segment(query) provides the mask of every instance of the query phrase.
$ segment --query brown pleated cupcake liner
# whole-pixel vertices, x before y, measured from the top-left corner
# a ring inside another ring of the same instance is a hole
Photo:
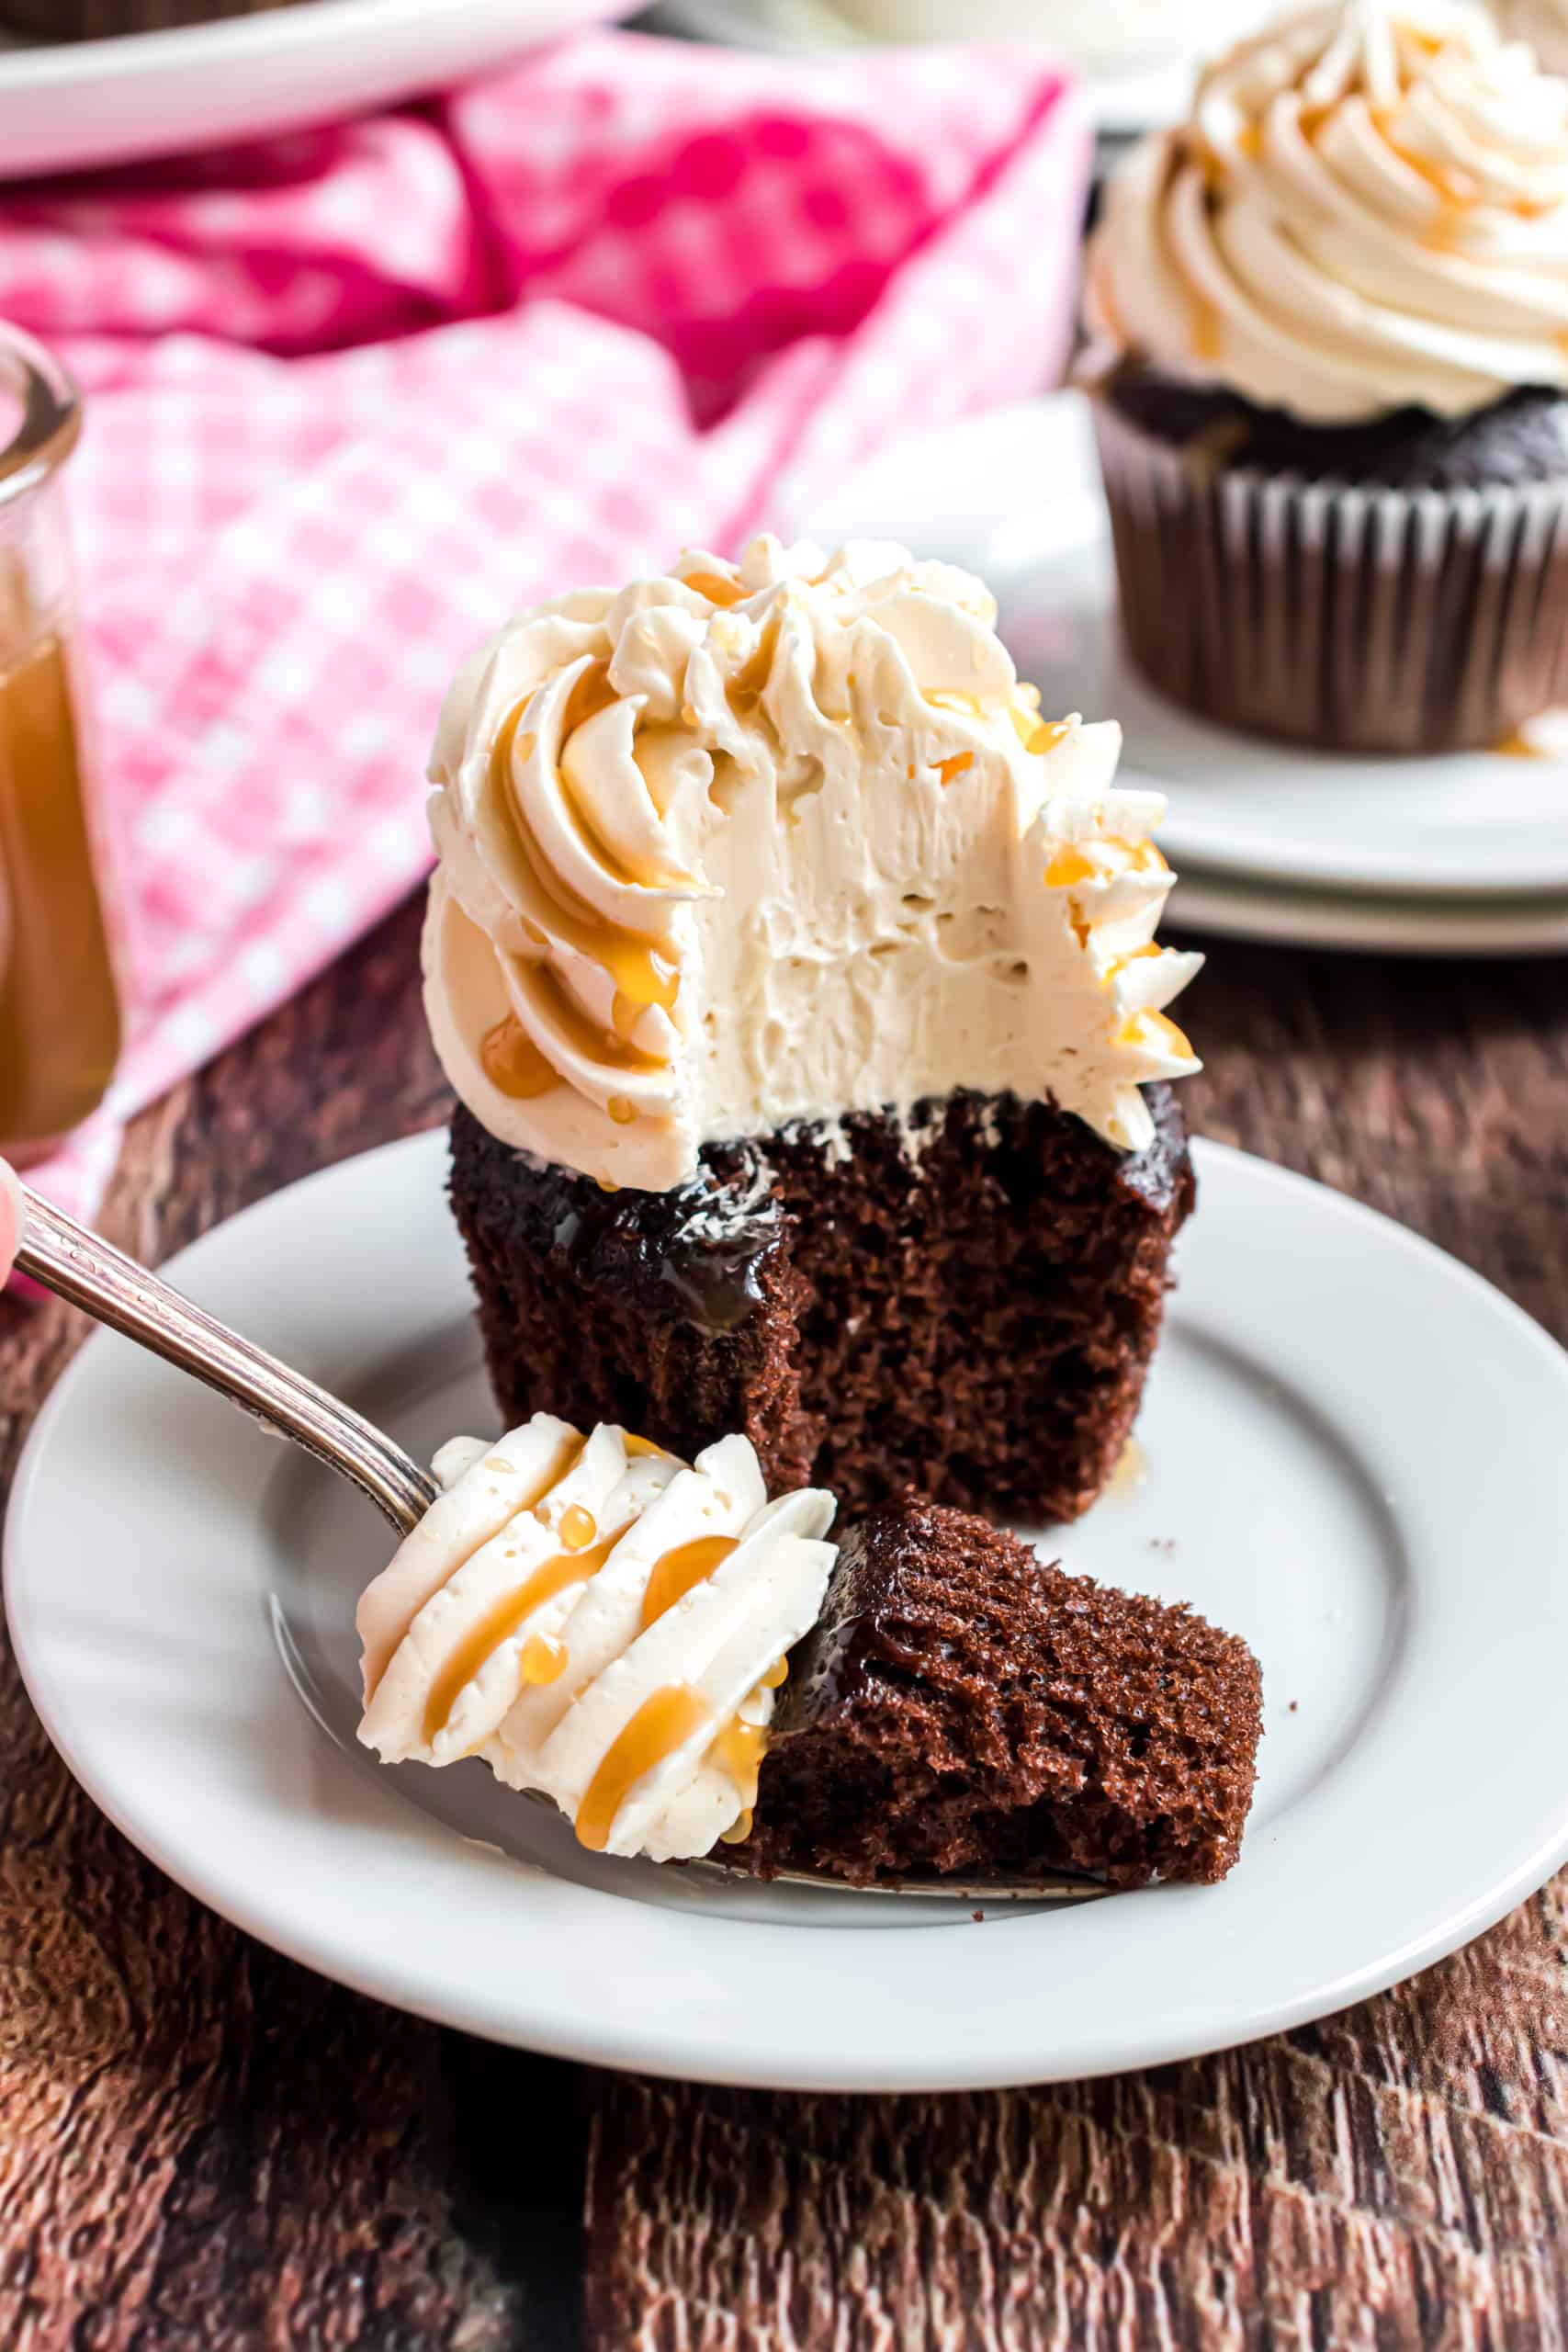
[[[130,33],[188,27],[220,18],[260,13],[296,4],[298,0],[0,0],[0,24],[42,40],[59,41],[111,37]]]
[[[1338,751],[1429,753],[1501,744],[1543,710],[1568,700],[1568,483],[1448,491],[1366,488],[1214,465],[1141,432],[1100,397],[1092,404],[1115,546],[1122,627],[1132,658],[1154,686],[1192,711],[1234,728]]]

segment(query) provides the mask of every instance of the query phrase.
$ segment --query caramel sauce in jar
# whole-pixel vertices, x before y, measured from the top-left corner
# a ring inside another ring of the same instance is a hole
[[[69,380],[30,340],[0,324],[0,436],[13,426],[0,449],[0,1150],[21,1164],[40,1157],[101,1103],[119,1056],[121,1019],[104,888],[108,874],[96,821],[59,470],[74,442],[80,416]]]

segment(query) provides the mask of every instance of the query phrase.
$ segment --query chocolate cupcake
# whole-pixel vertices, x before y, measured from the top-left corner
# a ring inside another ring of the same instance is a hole
[[[1568,91],[1479,8],[1452,0],[1341,0],[1292,15],[1210,69],[1186,125],[1138,146],[1113,177],[1089,262],[1089,381],[1114,537],[1124,633],[1148,680],[1178,702],[1220,722],[1334,750],[1432,752],[1498,743],[1568,691]]]
[[[1160,1329],[1172,1244],[1194,1196],[1181,1115],[1168,1085],[1197,1064],[1166,1009],[1198,966],[1154,936],[1173,877],[1150,837],[1162,800],[1117,786],[1115,726],[1044,721],[995,630],[995,605],[976,579],[881,542],[826,553],[760,537],[736,563],[691,554],[667,577],[576,595],[516,619],[462,674],[447,700],[433,763],[437,867],[425,937],[426,1003],[436,1046],[457,1095],[450,1196],[471,1262],[492,1383],[509,1422],[541,1408],[623,1424],[681,1452],[738,1430],[753,1442],[773,1491],[830,1476],[848,1508],[914,1489],[988,1510],[1068,1520],[1093,1502],[1125,1444]]]

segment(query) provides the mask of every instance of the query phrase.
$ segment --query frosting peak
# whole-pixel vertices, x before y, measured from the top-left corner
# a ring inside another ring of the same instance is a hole
[[[1465,413],[1520,386],[1568,385],[1568,85],[1543,73],[1524,43],[1505,40],[1491,16],[1467,0],[1338,0],[1295,12],[1223,58],[1201,80],[1188,124],[1140,144],[1114,177],[1089,262],[1089,322],[1101,342],[1182,379],[1218,384],[1313,422],[1351,422],[1412,404],[1445,416]]]
[[[433,757],[432,825],[439,856],[425,942],[426,1001],[437,1046],[456,1090],[495,1135],[608,1182],[663,1191],[692,1178],[702,1144],[943,1094],[961,1085],[1053,1096],[1122,1148],[1139,1148],[1151,1132],[1139,1086],[1198,1066],[1164,1011],[1200,959],[1156,948],[1153,933],[1172,877],[1148,836],[1164,809],[1159,795],[1114,789],[1119,729],[1043,720],[995,631],[995,604],[977,579],[886,543],[854,542],[833,556],[760,537],[737,564],[689,553],[670,577],[574,595],[515,619],[464,668],[446,699]]]
[[[564,1422],[541,1413],[495,1443],[458,1437],[435,1457],[441,1494],[358,1605],[366,1696],[359,1737],[386,1761],[413,1759],[439,1767],[479,1754],[507,1785],[552,1797],[591,1849],[664,1860],[691,1858],[745,1830],[785,1654],[816,1622],[836,1551],[825,1539],[836,1508],[830,1494],[803,1489],[769,1504],[752,1445],[740,1436],[722,1439],[688,1465],[610,1425],[585,1438]]]

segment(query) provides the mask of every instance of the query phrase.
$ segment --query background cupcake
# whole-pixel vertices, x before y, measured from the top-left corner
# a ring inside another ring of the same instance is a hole
[[[1507,34],[1529,41],[1541,62],[1551,73],[1568,73],[1568,0],[1494,0],[1495,10]]]
[[[1089,265],[1089,368],[1130,650],[1151,681],[1180,702],[1232,724],[1338,749],[1432,751],[1495,742],[1568,692],[1568,92],[1481,9],[1446,0],[1340,0],[1292,14],[1209,70],[1184,126],[1140,144],[1114,176]]]

